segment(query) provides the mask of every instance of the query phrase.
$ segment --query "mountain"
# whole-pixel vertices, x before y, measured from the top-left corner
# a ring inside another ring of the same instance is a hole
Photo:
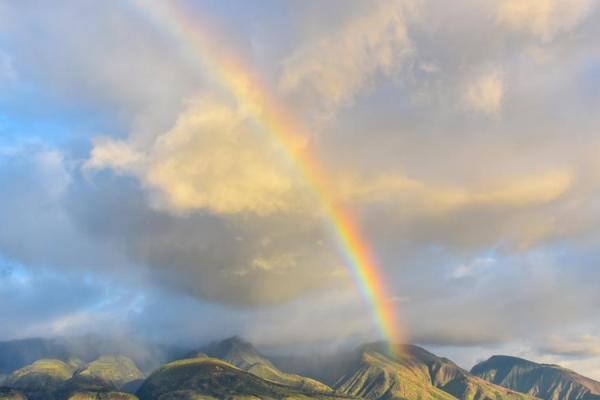
[[[135,396],[122,392],[127,384],[139,381],[138,388],[144,376],[131,359],[121,356],[102,356],[97,359],[83,366],[76,370],[74,365],[55,359],[45,359],[39,360],[14,372],[5,379],[3,385],[23,392],[29,400],[91,400],[95,399],[112,400],[126,400],[135,399]]]
[[[123,356],[102,356],[80,369],[74,374],[73,379],[77,379],[98,382],[108,387],[112,387],[116,389],[120,389],[132,382],[144,380],[144,376],[131,359]]]
[[[336,400],[348,397],[343,396],[337,396],[327,393],[312,393],[308,391],[267,380],[234,366],[222,360],[208,357],[202,357],[175,361],[165,365],[153,373],[144,383],[137,393],[140,400],[185,400],[200,399],[204,400],[221,399],[261,399],[265,400],[286,399],[292,400],[325,399]]]
[[[402,365],[378,351],[366,350],[361,353],[360,360],[353,371],[342,377],[335,386],[338,391],[350,395],[369,400],[384,399],[409,399],[432,400],[454,400],[454,397],[432,385],[426,370],[420,366]]]
[[[294,374],[286,373],[280,370],[268,359],[264,356],[251,344],[237,337],[233,337],[206,347],[203,352],[195,352],[195,356],[205,354],[223,360],[241,369],[251,373],[266,380],[299,389],[304,391],[329,393],[333,390],[328,386],[314,379],[309,378]]]
[[[474,376],[447,359],[438,357],[431,353],[416,346],[404,346],[403,351],[398,355],[392,355],[386,345],[382,343],[375,343],[362,346],[357,352],[358,357],[354,368],[337,381],[335,387],[339,392],[370,400],[383,399],[397,399],[450,400],[455,398],[473,400],[495,399],[500,400],[530,400],[532,397],[498,386]]]
[[[476,365],[470,372],[486,380],[511,389],[549,400],[600,400],[600,383],[557,365],[541,364],[519,358],[507,356],[494,356],[489,359]]]
[[[326,400],[357,399],[372,400],[533,400],[600,400],[600,383],[555,365],[540,364],[513,357],[495,356],[477,365],[469,372],[449,360],[416,346],[406,345],[397,353],[381,342],[362,345],[353,351],[302,356],[266,357],[252,345],[236,336],[186,353],[179,350],[165,353],[177,360],[158,367],[146,380],[136,361],[120,353],[102,352],[98,357],[89,358],[104,349],[122,348],[127,342],[104,341],[90,338],[64,341],[60,347],[57,341],[32,341],[32,355],[55,351],[62,359],[42,358],[12,371],[0,384],[0,400],[139,400],[150,400],[273,399]],[[0,343],[20,363],[31,356],[20,341]],[[143,344],[126,351],[141,360],[159,360],[154,356],[142,355]],[[8,358],[0,352],[0,365],[9,366]],[[178,354],[185,354],[185,358],[174,357]]]
[[[118,392],[96,392],[91,391],[87,392],[80,392],[74,393],[70,395],[64,400],[139,400],[136,396],[128,393]]]
[[[148,373],[157,368],[164,363],[179,358],[190,350],[174,346],[161,345],[130,337],[102,337],[91,335],[51,339],[26,339],[0,342],[0,375],[7,374],[41,359],[57,359],[67,362],[78,359],[82,364],[90,362],[106,354],[118,354],[131,358],[141,370]]]
[[[123,356],[117,356],[108,355],[100,357],[77,370],[69,380],[65,382],[56,392],[56,397],[60,399],[93,399],[97,398],[106,399],[125,399],[136,398],[130,394],[123,393],[127,391],[132,392],[138,389],[143,381],[144,376],[131,359]]]
[[[23,340],[17,340],[0,342],[0,373],[9,374],[15,370],[23,367],[41,359],[61,359],[65,360],[69,358],[66,353],[66,349],[55,340],[49,339],[25,339]]]
[[[74,370],[72,366],[60,360],[52,359],[41,359],[12,373],[4,380],[3,385],[23,392],[29,400],[41,400],[52,399],[51,393],[53,393],[72,377]]]

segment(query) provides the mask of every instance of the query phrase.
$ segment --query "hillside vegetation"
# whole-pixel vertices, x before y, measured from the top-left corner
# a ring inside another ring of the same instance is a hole
[[[202,399],[262,399],[266,400],[285,399],[340,399],[349,397],[318,393],[312,393],[288,386],[269,381],[234,366],[222,360],[208,357],[179,360],[165,365],[151,375],[144,383],[138,392],[139,400]]]
[[[546,400],[600,400],[600,383],[557,365],[541,364],[519,358],[507,356],[494,356],[472,368],[472,373],[488,381],[523,393],[527,393]]]
[[[294,374],[287,373],[280,370],[268,359],[264,356],[251,344],[237,337],[234,337],[220,342],[206,348],[205,352],[215,358],[223,360],[239,368],[269,381],[292,387],[309,392],[316,392],[331,393],[332,389],[328,386],[314,379],[309,378]]]
[[[513,357],[495,356],[467,371],[448,359],[436,355],[420,347],[409,345],[401,346],[393,353],[386,343],[369,343],[348,352],[316,355],[314,359],[304,356],[294,360],[292,356],[271,359],[260,352],[251,344],[236,336],[186,353],[185,358],[176,357],[154,370],[147,379],[132,359],[118,354],[104,354],[88,362],[72,356],[62,359],[41,359],[11,372],[0,384],[0,400],[212,400],[216,399],[313,400],[518,400],[600,400],[600,383],[555,365],[540,364]]]
[[[103,356],[75,370],[76,362],[68,363],[54,359],[42,359],[13,372],[4,380],[3,385],[20,391],[25,399],[32,400],[132,400],[137,398],[120,390],[129,383],[142,380],[143,376],[133,361],[123,356]]]
[[[440,358],[417,346],[405,346],[399,355],[391,355],[388,346],[382,343],[377,343],[364,346],[359,350],[360,357],[355,368],[337,382],[336,389],[343,393],[371,400],[386,399],[452,400],[450,399],[478,400],[492,399],[499,400],[532,400],[532,397],[492,384],[472,375],[447,359]]]
[[[44,359],[36,361],[32,364],[19,369],[10,374],[4,381],[3,385],[22,391],[29,400],[45,400],[54,398],[53,393],[61,387],[67,380],[71,378],[74,371],[72,366],[60,360],[52,359]]]

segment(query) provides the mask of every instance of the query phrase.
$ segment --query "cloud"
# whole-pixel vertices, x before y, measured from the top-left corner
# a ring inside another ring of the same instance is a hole
[[[470,84],[467,88],[463,100],[464,104],[468,109],[492,116],[498,115],[502,104],[503,94],[504,89],[500,75],[497,71],[492,73],[483,75]]]
[[[5,324],[0,340],[46,335],[51,336],[87,333],[91,322],[98,323],[101,315],[111,325],[114,333],[119,329],[116,325],[124,326],[127,302],[114,283],[108,285],[104,282],[86,277],[73,271],[67,273],[45,269],[32,271],[0,256],[0,262],[11,266],[9,271],[0,277],[0,293],[4,300],[0,306],[0,312]],[[108,333],[109,329],[102,328],[103,333]],[[121,312],[114,312],[120,308]],[[99,301],[103,306],[98,306]]]
[[[381,174],[377,177],[355,176],[338,180],[339,187],[336,191],[343,200],[366,204],[373,203],[401,203],[404,208],[409,207],[413,213],[444,214],[471,207],[510,208],[528,207],[545,204],[556,200],[566,193],[570,188],[574,179],[573,173],[567,169],[557,169],[535,174],[526,175],[522,173],[495,181],[486,182],[480,185],[468,186],[453,185],[449,183],[444,185],[409,178],[401,172],[393,174]]]
[[[497,7],[497,19],[499,23],[511,29],[532,34],[536,36],[545,42],[549,42],[561,33],[568,32],[574,28],[588,14],[595,2],[591,0],[499,0]]]
[[[302,116],[309,127],[325,120],[306,144],[331,176],[329,191],[352,212],[374,254],[392,296],[405,317],[410,337],[428,344],[474,347],[478,354],[538,347],[551,333],[572,341],[597,331],[600,194],[598,119],[591,96],[598,59],[598,13],[584,3],[548,2],[534,7],[532,2],[399,2],[305,2],[255,8],[223,23],[222,46],[244,48],[244,60],[284,99],[279,105]],[[378,338],[369,314],[349,278],[329,226],[303,181],[275,144],[221,86],[187,57],[185,48],[129,8],[99,5],[64,3],[52,8],[40,2],[35,5],[1,4],[0,33],[18,84],[2,101],[0,157],[0,252],[36,274],[51,270],[55,277],[41,279],[27,290],[13,274],[1,290],[10,300],[0,316],[16,323],[6,336],[51,332],[84,331],[88,326],[109,325],[182,341],[240,333],[265,345]],[[593,338],[579,344],[557,343],[551,360],[582,360],[566,353],[593,353]],[[214,2],[193,6],[210,15],[229,15],[229,6]],[[43,304],[53,291],[64,293],[58,304]],[[124,288],[125,294],[111,292],[107,287]],[[597,371],[591,356],[585,368]],[[5,144],[6,136],[19,139]]]
[[[125,142],[112,139],[108,137],[99,137],[94,140],[92,152],[90,158],[85,164],[86,168],[95,169],[112,168],[117,171],[125,171],[134,167],[141,161],[142,155],[138,153],[129,146]]]
[[[453,269],[448,276],[452,279],[461,279],[474,276],[483,272],[492,266],[495,262],[494,258],[490,257],[486,257],[484,258],[477,258],[470,263],[466,264],[462,264]]]
[[[72,176],[61,151],[38,143],[15,147],[5,155],[0,156],[0,184],[3,188],[3,195],[0,199],[0,217],[3,222],[0,226],[0,254],[23,263],[45,267],[73,269],[104,265],[108,271],[123,264],[123,259],[104,243],[97,242],[81,234],[63,207],[64,196],[72,184]]]
[[[78,226],[101,241],[111,243],[122,251],[133,263],[146,266],[148,279],[176,291],[201,298],[241,307],[255,307],[289,301],[313,292],[333,287],[345,287],[350,284],[343,271],[341,262],[320,219],[312,214],[257,214],[244,212],[240,214],[216,213],[212,210],[190,210],[186,212],[155,207],[150,200],[152,193],[142,189],[136,179],[126,176],[104,180],[102,173],[90,174],[80,185],[73,187],[67,202],[68,210]]]
[[[0,84],[4,85],[12,83],[18,79],[17,74],[12,61],[9,55],[4,52],[0,50]]]
[[[162,195],[157,201],[163,207],[177,211],[202,210],[225,214],[252,213],[263,215],[278,212],[288,212],[304,207],[299,202],[302,197],[296,177],[274,143],[253,127],[253,121],[235,109],[212,99],[204,99],[194,103],[181,113],[173,127],[168,131],[157,136],[152,144],[147,148],[136,149],[134,144],[104,138],[97,140],[86,166],[94,169],[109,168],[138,175],[144,184]]]
[[[600,355],[600,337],[589,334],[585,334],[578,337],[566,337],[554,335],[549,338],[543,346],[541,346],[539,350],[543,353],[548,353],[561,356],[591,357]]]
[[[1,50],[10,58],[0,57],[0,66],[8,67],[9,76],[18,76],[18,85],[14,85],[9,108],[17,108],[21,113],[43,115],[47,112],[53,115],[69,114],[73,122],[83,115],[88,124],[90,119],[102,121],[100,130],[127,129],[137,125],[146,130],[159,128],[179,110],[182,98],[193,95],[204,83],[204,77],[194,67],[182,60],[182,55],[174,51],[172,44],[145,19],[141,13],[137,13],[127,4],[112,6],[85,0],[79,3],[62,3],[50,8],[40,3],[28,6],[16,3],[4,5],[0,11],[0,34],[8,40]],[[40,42],[26,26],[39,26],[45,38]],[[90,7],[95,9],[90,15]],[[143,112],[145,117],[138,118]]]
[[[350,17],[341,28],[303,44],[285,59],[279,85],[283,92],[299,94],[309,101],[316,99],[329,109],[351,102],[354,97],[379,75],[389,77],[397,74],[401,65],[413,54],[414,49],[408,34],[406,19],[411,17],[415,6],[409,0],[371,3],[365,12],[357,16]]]

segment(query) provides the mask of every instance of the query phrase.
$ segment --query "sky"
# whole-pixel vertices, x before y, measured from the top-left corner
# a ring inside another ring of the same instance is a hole
[[[259,106],[241,100],[223,84],[220,72],[231,54],[242,72],[263,83],[261,88],[305,127],[300,142],[328,174],[328,191],[351,211],[372,252],[407,341],[418,343],[467,367],[493,354],[504,353],[564,365],[600,380],[600,131],[600,2],[593,0],[489,0],[291,1],[177,0],[170,3],[198,28],[213,54],[204,54],[194,43],[176,34],[160,16],[166,2],[156,1],[159,17],[139,1],[0,1],[0,298],[0,340],[45,336],[134,334],[151,340],[185,343],[240,335],[267,350],[335,348],[381,338],[370,307],[359,291],[307,183],[255,117]]]

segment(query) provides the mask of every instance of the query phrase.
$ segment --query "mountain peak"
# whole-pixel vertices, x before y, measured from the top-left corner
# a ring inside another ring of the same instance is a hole
[[[477,378],[448,359],[442,358],[420,347],[412,345],[404,345],[398,354],[391,354],[389,347],[386,343],[379,342],[365,344],[359,348],[360,361],[342,378],[337,382],[336,387],[341,392],[361,398],[377,399],[382,398],[414,398],[426,400],[473,399],[531,400],[530,396],[512,391]]]
[[[514,356],[502,355],[492,355],[487,361],[489,362],[500,363],[525,364],[535,364],[535,363],[529,360],[522,358]]]
[[[222,359],[242,369],[247,369],[256,364],[264,364],[272,367],[271,362],[267,359],[250,343],[237,336],[234,336],[208,346],[207,348],[203,349],[204,353],[211,357]]]
[[[521,392],[530,394],[543,399],[593,400],[600,400],[600,383],[580,375],[572,371],[556,365],[542,364],[516,357],[496,355],[474,366],[471,372],[475,375],[490,382]]]
[[[256,349],[251,343],[236,335],[225,339],[217,343],[220,348],[225,349],[243,351],[253,352],[258,353]]]

